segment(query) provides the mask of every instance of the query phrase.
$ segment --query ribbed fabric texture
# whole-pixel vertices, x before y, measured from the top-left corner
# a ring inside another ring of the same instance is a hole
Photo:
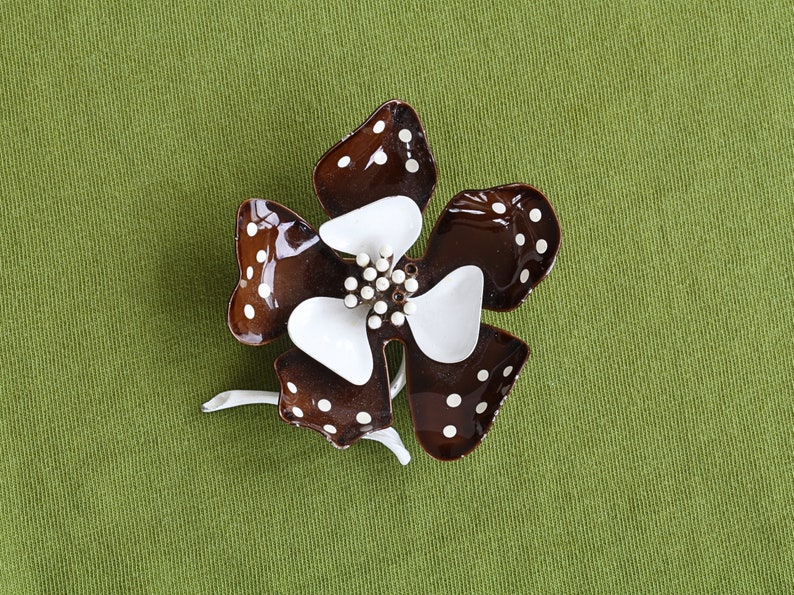
[[[787,2],[542,2],[291,2],[230,0],[222,2],[5,2],[0,9],[0,255],[0,593],[246,593],[791,592],[794,587],[793,423],[794,319],[792,11]],[[556,269],[519,310],[484,319],[525,339],[534,353],[483,446],[461,462],[443,464],[425,456],[414,439],[404,397],[395,402],[395,424],[415,459],[404,469],[383,446],[364,442],[340,453],[313,432],[290,427],[265,405],[201,415],[199,405],[222,389],[276,387],[272,361],[290,342],[255,349],[237,344],[225,326],[225,306],[237,279],[233,240],[235,208],[249,196],[277,200],[319,225],[325,218],[312,193],[311,168],[324,151],[390,98],[405,99],[420,111],[439,165],[439,182],[418,249],[447,200],[460,190],[526,181],[544,190],[558,211],[564,241]]]

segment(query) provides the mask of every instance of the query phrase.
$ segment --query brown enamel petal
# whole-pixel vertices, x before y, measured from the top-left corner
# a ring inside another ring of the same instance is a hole
[[[228,324],[231,331],[240,342],[252,345],[260,345],[272,340],[286,332],[288,318],[295,307],[306,298],[318,296],[343,297],[343,283],[350,266],[338,258],[333,251],[320,241],[319,237],[309,224],[289,209],[274,202],[252,198],[240,206],[237,217],[236,246],[240,278],[230,301],[228,311]]]
[[[316,193],[327,214],[333,218],[385,197],[400,195],[409,196],[423,211],[432,194],[436,183],[436,165],[419,118],[411,106],[399,100],[392,100],[379,107],[363,125],[333,147],[320,159],[315,168],[313,178]]]
[[[528,347],[521,340],[502,330],[483,324],[480,329],[479,341],[471,356],[458,364],[442,364],[425,357],[415,345],[409,345],[407,352],[408,398],[417,440],[432,457],[442,460],[453,460],[464,456],[476,448],[490,429],[501,406],[516,380],[529,355]]]
[[[492,310],[510,310],[521,304],[532,290],[550,271],[554,264],[560,244],[560,228],[555,212],[544,195],[533,187],[523,184],[513,184],[484,190],[472,190],[459,193],[448,204],[431,233],[425,255],[417,265],[428,286],[432,286],[453,270],[461,266],[472,264],[480,267],[485,277],[483,307]]]
[[[373,354],[375,361],[373,375],[365,385],[359,386],[351,384],[295,347],[279,357],[274,364],[281,386],[279,412],[282,419],[296,426],[307,427],[322,434],[337,448],[346,448],[368,433],[391,426],[392,417],[389,381],[386,362],[382,350],[375,350]]]

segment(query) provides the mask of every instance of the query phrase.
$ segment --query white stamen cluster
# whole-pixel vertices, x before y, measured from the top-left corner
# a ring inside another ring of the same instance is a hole
[[[344,286],[347,293],[343,301],[348,308],[354,308],[363,305],[369,306],[370,310],[367,320],[368,327],[374,330],[380,328],[387,320],[398,327],[405,323],[405,317],[416,313],[416,304],[408,300],[419,288],[416,265],[409,263],[402,269],[393,270],[394,251],[391,246],[385,245],[380,248],[378,258],[372,259],[367,253],[359,253],[356,258],[356,263],[361,270],[359,278],[352,276],[345,279]]]

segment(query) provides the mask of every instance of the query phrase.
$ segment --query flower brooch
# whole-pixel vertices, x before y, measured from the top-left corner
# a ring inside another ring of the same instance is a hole
[[[250,403],[275,403],[284,422],[318,431],[337,448],[346,448],[361,438],[379,441],[391,449],[405,465],[411,458],[392,425],[392,399],[405,387],[417,440],[430,455],[441,460],[455,460],[471,452],[484,438],[529,356],[527,344],[509,333],[481,322],[481,308],[505,312],[517,308],[553,267],[560,243],[560,229],[555,213],[543,194],[529,185],[517,184],[461,192],[449,202],[431,233],[424,255],[416,260],[405,255],[422,231],[422,214],[436,186],[436,166],[418,115],[410,105],[396,99],[383,104],[356,130],[328,151],[316,165],[313,175],[315,192],[330,219],[316,231],[296,213],[277,203],[255,198],[242,203],[237,215],[236,246],[240,277],[228,307],[228,326],[239,342],[259,346],[288,333],[295,346],[274,361],[281,391],[225,391],[203,405],[204,412]],[[399,370],[391,379],[383,349],[391,340],[401,342],[404,356]]]

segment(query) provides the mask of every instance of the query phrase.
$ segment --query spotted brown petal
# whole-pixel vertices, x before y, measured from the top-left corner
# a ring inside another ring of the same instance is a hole
[[[483,307],[492,310],[510,310],[521,304],[532,290],[550,271],[554,264],[560,243],[560,228],[555,212],[544,195],[533,187],[523,184],[512,184],[484,190],[470,190],[459,193],[447,205],[430,236],[424,257],[417,264],[422,274],[430,279],[430,285],[434,284],[451,271],[461,266],[472,264],[480,266],[485,278]]]
[[[401,195],[411,197],[423,211],[432,194],[436,183],[436,166],[421,123],[417,114],[411,106],[399,100],[392,100],[382,105],[356,130],[329,150],[316,165],[313,176],[315,191],[326,212],[333,218],[385,197]]]
[[[501,406],[516,380],[529,355],[528,347],[521,340],[502,330],[483,324],[480,328],[479,340],[471,356],[458,364],[441,364],[423,356],[420,351],[409,345],[407,358],[408,398],[417,440],[432,457],[442,460],[453,460],[465,456],[477,447],[490,429]]]
[[[362,386],[351,384],[295,347],[279,357],[274,364],[281,386],[279,402],[279,412],[282,419],[293,425],[307,427],[322,434],[337,448],[346,448],[368,433],[391,426],[392,417],[390,393],[387,366],[382,350],[377,348],[373,354],[375,361],[373,373],[369,381]]]
[[[294,308],[306,298],[318,296],[341,297],[344,291],[343,284],[349,265],[339,259],[331,249],[321,242],[317,233],[303,219],[287,208],[274,202],[251,198],[240,206],[237,217],[236,246],[240,277],[228,307],[228,324],[231,331],[240,342],[252,345],[260,345],[272,340],[286,332],[287,321]]]

